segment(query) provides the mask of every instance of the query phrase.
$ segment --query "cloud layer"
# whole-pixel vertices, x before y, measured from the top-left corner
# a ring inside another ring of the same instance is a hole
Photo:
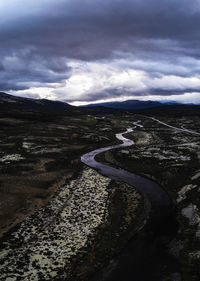
[[[42,1],[36,0],[25,1],[13,0],[8,0],[0,5],[0,37],[1,41],[0,54],[0,90],[20,95],[74,101],[90,101],[144,97],[148,98],[154,96],[166,99],[173,96],[177,100],[187,92],[192,100],[195,92],[195,102],[200,102],[197,94],[200,93],[200,53],[199,49],[200,37],[199,29],[200,23],[200,1],[174,0],[146,0],[46,0]]]

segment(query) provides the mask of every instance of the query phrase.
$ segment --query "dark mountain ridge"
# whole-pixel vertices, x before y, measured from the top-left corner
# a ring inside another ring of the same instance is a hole
[[[155,115],[162,116],[160,115],[167,116],[165,115],[178,116],[189,116],[200,115],[200,105],[188,104],[179,104],[175,102],[167,102],[163,103],[155,101],[148,101],[130,100],[126,100],[128,101],[120,102],[111,102],[98,104],[88,105],[85,107],[90,108],[99,108],[99,109],[104,107],[108,109],[108,108],[112,108],[117,110],[135,113],[138,114]]]
[[[30,119],[35,119],[51,121],[53,119],[63,115],[69,116],[84,115],[90,114],[93,115],[112,114],[119,113],[119,110],[113,109],[102,107],[89,108],[83,107],[72,106],[65,102],[59,101],[55,101],[44,99],[34,99],[30,98],[18,97],[8,94],[0,92],[0,116],[6,117],[10,117]]]
[[[74,107],[66,103],[59,101],[54,101],[46,99],[36,99],[20,97],[15,96],[0,92],[0,105],[4,104],[16,104],[17,106],[22,105],[27,107],[29,106],[34,107],[39,109],[40,108],[42,109],[44,106],[46,109],[53,110],[62,109],[64,110],[69,109]]]
[[[173,105],[168,105],[150,108],[135,110],[134,113],[139,114],[147,115],[154,116],[152,115],[161,116],[175,116],[173,117],[180,116],[200,116],[200,105],[182,104],[171,104]]]
[[[130,100],[126,100],[128,101],[118,102],[110,102],[95,104],[85,106],[88,107],[97,107],[102,106],[107,108],[111,108],[125,110],[132,110],[148,108],[160,106],[164,105],[168,105],[170,103],[166,103],[164,104],[160,102],[156,101],[148,101]]]
[[[134,100],[122,102],[117,102],[98,104],[82,107],[72,106],[65,102],[48,100],[46,99],[35,99],[20,97],[13,96],[2,92],[0,92],[0,117],[10,117],[30,119],[34,119],[45,120],[50,121],[62,115],[71,116],[92,114],[90,115],[94,115],[121,114],[128,112],[139,114],[154,115],[172,115],[176,116],[185,115],[200,115],[200,105],[196,105],[188,104],[187,105],[170,103],[163,103],[152,101],[142,101]]]
[[[10,117],[30,119],[36,119],[43,120],[41,119],[51,120],[57,116],[62,115],[72,115],[76,113],[76,111],[79,111],[78,108],[72,106],[66,103],[58,101],[53,101],[45,99],[35,99],[20,97],[13,96],[5,93],[0,92],[0,116],[6,117]]]

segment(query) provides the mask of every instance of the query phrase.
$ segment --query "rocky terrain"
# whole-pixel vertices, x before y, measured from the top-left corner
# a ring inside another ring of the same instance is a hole
[[[85,116],[68,117],[63,116],[53,121],[39,120],[35,120],[33,115],[33,120],[19,117],[0,118],[0,236],[21,221],[28,215],[34,212],[34,210],[47,203],[56,190],[64,184],[67,179],[75,176],[81,168],[80,157],[83,153],[101,145],[105,145],[115,139],[111,128],[112,124],[110,119],[95,118],[87,115]]]
[[[46,207],[40,209],[22,223],[10,235],[2,244],[0,252],[1,276],[1,280],[82,280],[86,280],[87,275],[104,262],[106,258],[110,258],[115,251],[117,247],[112,248],[112,244],[117,244],[130,226],[135,232],[142,222],[141,220],[139,225],[136,217],[137,213],[143,208],[142,203],[142,197],[131,187],[121,184],[113,183],[111,188],[111,180],[100,175],[92,169],[86,168],[78,179],[70,181],[68,184],[60,188]],[[117,213],[116,208],[118,207],[114,204],[116,191],[119,197],[119,188],[121,191],[121,199],[125,205],[124,210]],[[96,243],[101,241],[104,245],[102,249],[95,252]],[[104,231],[107,231],[111,237],[106,240]],[[101,253],[101,257],[95,257],[96,252]],[[105,247],[106,242],[109,248]],[[89,255],[93,252],[93,257]],[[77,262],[79,265],[76,270]],[[112,227],[110,224],[112,219]]]

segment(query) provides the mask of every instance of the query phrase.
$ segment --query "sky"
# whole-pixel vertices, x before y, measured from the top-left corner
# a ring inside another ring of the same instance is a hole
[[[200,22],[200,0],[69,0],[7,0],[0,3],[0,91],[19,96],[34,98],[44,98],[65,101],[75,105],[108,101],[121,101],[129,99],[169,101],[200,104],[200,34],[199,30]]]

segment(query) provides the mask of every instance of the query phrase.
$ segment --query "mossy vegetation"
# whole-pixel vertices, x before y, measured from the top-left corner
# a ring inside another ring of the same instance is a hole
[[[3,260],[5,276],[12,278],[13,271],[17,272],[16,278],[20,278],[22,272],[20,268],[26,268],[23,273],[29,275],[26,264],[30,264],[34,275],[40,280],[85,280],[101,267],[115,254],[120,251],[142,223],[146,215],[142,196],[138,197],[137,205],[134,199],[138,196],[133,189],[121,183],[109,183],[101,193],[106,195],[99,208],[105,207],[106,211],[101,222],[94,227],[95,231],[88,234],[85,244],[81,246],[81,239],[77,240],[80,246],[77,252],[74,244],[67,248],[65,244],[69,236],[63,238],[63,227],[62,222],[67,218],[67,223],[71,223],[68,216],[65,196],[61,197],[59,208],[49,208],[54,200],[62,191],[65,184],[79,179],[84,166],[80,161],[80,156],[85,153],[104,146],[119,143],[115,138],[115,133],[122,132],[129,127],[135,127],[134,132],[126,135],[136,143],[133,147],[109,151],[97,158],[113,166],[121,167],[125,169],[152,179],[160,184],[170,195],[177,209],[177,217],[180,224],[180,231],[171,243],[166,245],[166,250],[176,253],[175,259],[180,260],[181,267],[179,271],[169,273],[164,280],[179,280],[181,275],[182,280],[199,281],[200,271],[200,240],[199,236],[200,228],[200,204],[199,200],[200,184],[200,141],[199,137],[172,130],[144,116],[122,113],[118,116],[108,113],[106,115],[90,113],[82,114],[81,110],[73,108],[73,112],[67,115],[50,110],[44,114],[42,110],[28,110],[20,112],[20,107],[9,112],[10,108],[0,113],[0,233],[2,237]],[[182,127],[199,132],[199,116],[185,116],[175,118],[164,115],[159,119],[177,127]],[[88,195],[83,185],[81,190],[76,188],[81,186],[79,181],[70,191],[72,196],[76,190],[80,192],[75,199],[79,202],[82,196]],[[55,253],[58,249],[65,252],[68,263],[64,262],[60,253],[60,260],[56,260]],[[30,243],[27,251],[23,253],[24,241],[30,238]],[[82,219],[76,213],[77,225],[82,225]],[[38,256],[40,246],[44,247],[42,257]],[[81,200],[86,211],[91,210]],[[133,124],[140,119],[140,126]],[[41,228],[44,221],[47,229]],[[10,262],[10,268],[6,267],[6,262]],[[76,211],[75,202],[72,209]],[[66,272],[71,273],[66,278]],[[63,249],[59,247],[62,242]],[[133,202],[136,209],[132,208]],[[26,231],[30,232],[29,238]],[[53,226],[56,226],[53,234]],[[57,224],[58,220],[62,225]],[[35,234],[40,233],[41,237]]]
[[[84,153],[114,141],[114,135],[112,131],[112,121],[113,117],[107,117],[105,118],[85,115],[83,116],[63,116],[55,117],[55,120],[50,120],[34,118],[34,111],[31,119],[25,118],[19,114],[15,117],[0,117],[0,180],[1,184],[0,189],[0,236],[25,218],[37,209],[46,204],[58,188],[62,186],[66,179],[70,178],[76,172],[81,170],[80,156]],[[103,128],[108,130],[100,132]]]

